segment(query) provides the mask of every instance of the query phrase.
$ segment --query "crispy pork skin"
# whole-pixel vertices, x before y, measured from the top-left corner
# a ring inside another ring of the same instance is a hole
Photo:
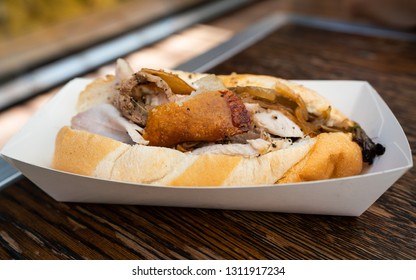
[[[149,145],[168,147],[173,147],[180,143],[186,142],[201,141],[212,142],[224,140],[235,135],[246,132],[250,129],[251,121],[250,113],[248,112],[243,103],[236,94],[228,90],[221,90],[219,91],[210,91],[198,94],[182,102],[172,102],[158,106],[150,110],[144,134],[144,138],[149,141]]]

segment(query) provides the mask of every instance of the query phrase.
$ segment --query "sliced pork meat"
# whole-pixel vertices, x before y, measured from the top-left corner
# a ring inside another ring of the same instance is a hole
[[[134,73],[132,77],[121,82],[118,98],[115,99],[114,104],[120,111],[123,116],[140,126],[144,127],[146,124],[148,116],[148,111],[152,108],[156,106],[176,100],[170,88],[166,82],[158,76],[152,75],[142,71],[138,72]]]
[[[255,103],[245,103],[247,110],[251,112],[253,117],[253,121],[258,129],[264,129],[269,133],[277,136],[284,137],[303,137],[304,135],[302,131],[299,126],[278,110],[269,109],[265,109]]]
[[[259,151],[254,148],[249,144],[212,144],[214,145],[209,145],[193,150],[191,153],[195,155],[208,154],[218,154],[234,156],[243,156],[247,157],[256,156],[260,154]]]
[[[250,140],[254,140],[260,138],[262,138],[262,134],[261,132],[257,130],[252,129],[247,132],[240,134],[238,134],[227,139],[226,141],[230,143],[237,143],[242,144],[249,143],[246,141]]]
[[[263,139],[259,138],[257,139],[247,140],[248,144],[256,150],[257,150],[259,154],[264,154],[268,152],[272,146],[272,143]]]
[[[274,150],[284,149],[289,147],[293,144],[291,140],[285,139],[274,139],[269,141],[260,138],[256,139],[247,140],[246,144],[237,143],[221,144],[213,144],[204,146],[193,150],[191,153],[196,155],[205,154],[218,154],[234,156],[238,156],[249,157],[262,155]]]
[[[135,143],[147,145],[148,141],[144,140],[140,133],[143,129],[137,125],[130,122],[121,116],[120,112],[111,104],[101,104],[93,107],[88,110],[78,114],[72,118],[71,123],[72,128],[91,132],[129,144]]]

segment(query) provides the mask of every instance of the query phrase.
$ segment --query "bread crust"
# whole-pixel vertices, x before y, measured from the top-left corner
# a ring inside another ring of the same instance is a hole
[[[317,138],[312,138],[290,148],[275,151],[256,157],[233,156],[212,154],[192,155],[168,148],[139,145],[131,146],[93,133],[63,127],[57,135],[55,153],[52,167],[58,170],[105,179],[131,182],[135,183],[174,186],[221,186],[281,184],[335,178],[356,175],[360,173],[362,168],[361,151],[357,144],[353,142],[347,134],[341,133],[322,133]]]
[[[361,173],[363,165],[361,149],[356,143],[351,140],[351,135],[338,132],[336,133],[325,133],[319,134],[316,138],[317,140],[315,144],[306,156],[300,161],[286,172],[283,176],[277,183],[281,184],[288,183],[292,183],[327,179],[345,177],[357,175]]]
[[[126,149],[128,145],[121,142],[84,131],[78,130],[74,130],[67,126],[65,126],[58,132],[55,143],[55,149],[52,167],[59,170],[82,175],[92,175],[97,165],[110,153],[120,147]]]
[[[140,145],[128,145],[106,137],[84,131],[76,130],[66,126],[60,130],[56,139],[55,153],[52,167],[58,170],[105,179],[131,182],[135,183],[174,186],[209,186],[242,185],[256,185],[273,184],[295,164],[306,156],[315,143],[315,139],[309,139],[300,144],[287,149],[278,150],[259,156],[250,157],[209,154],[196,155],[189,153],[184,153],[173,149],[160,147]]]

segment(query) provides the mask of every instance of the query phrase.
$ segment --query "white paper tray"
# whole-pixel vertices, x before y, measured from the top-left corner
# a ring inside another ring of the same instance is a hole
[[[49,195],[58,201],[147,205],[189,207],[283,212],[292,213],[320,214],[358,216],[374,203],[381,195],[413,165],[410,147],[403,130],[391,111],[377,93],[367,82],[359,81],[295,81],[315,90],[330,100],[334,106],[359,123],[372,138],[386,146],[386,153],[375,161],[362,175],[347,178],[282,185],[223,187],[171,187],[142,185],[98,179],[57,171],[50,168],[56,134],[61,127],[70,123],[70,119],[76,113],[75,106],[79,94],[91,80],[85,79],[73,79],[41,109],[3,148],[1,152],[4,158]]]

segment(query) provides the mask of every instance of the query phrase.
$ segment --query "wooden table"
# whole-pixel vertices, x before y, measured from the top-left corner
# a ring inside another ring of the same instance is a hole
[[[360,217],[344,217],[241,211],[138,206],[61,203],[55,201],[26,179],[20,180],[0,193],[0,259],[416,259],[416,187],[416,172],[413,168],[400,179]],[[210,71],[216,73],[245,72],[279,76],[290,79],[350,79],[367,80],[373,85],[394,112],[408,137],[413,153],[416,147],[416,94],[416,43],[409,38],[387,38],[353,34],[328,30],[288,21],[263,39],[216,66]],[[381,33],[388,36],[393,34]]]

